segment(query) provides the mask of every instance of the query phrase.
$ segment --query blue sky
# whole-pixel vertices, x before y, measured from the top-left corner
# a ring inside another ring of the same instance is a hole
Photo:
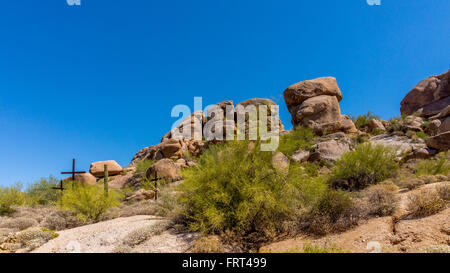
[[[2,1],[0,12],[0,186],[20,181],[26,184],[38,178],[70,169],[72,157],[77,157],[80,170],[88,170],[90,162],[113,159],[126,166],[138,149],[158,143],[176,119],[170,116],[171,108],[177,104],[193,105],[194,96],[202,96],[204,105],[230,99],[237,102],[256,97],[272,98],[280,104],[282,122],[289,128],[290,119],[281,94],[288,85],[304,80],[324,76],[336,76],[344,97],[340,107],[343,113],[357,116],[370,110],[386,119],[399,114],[400,101],[411,88],[427,76],[442,73],[450,68],[450,0],[381,0],[381,6],[369,6],[365,0],[283,0],[279,1],[257,0],[176,0],[169,1],[133,0],[81,0],[81,6],[68,6],[65,0],[42,1],[28,0]]]

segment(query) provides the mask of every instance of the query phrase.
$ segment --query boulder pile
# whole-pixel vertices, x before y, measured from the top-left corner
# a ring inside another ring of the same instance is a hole
[[[421,123],[420,117],[429,119],[429,123],[425,126],[425,132],[431,135],[426,141],[427,146],[436,150],[445,151],[450,149],[450,70],[438,76],[431,76],[422,81],[409,92],[401,102],[401,113],[404,115],[414,115],[407,118],[415,119],[417,124]]]
[[[174,159],[181,159],[182,155],[188,152],[194,156],[198,156],[206,145],[207,147],[207,142],[199,139],[198,135],[200,135],[200,139],[207,134],[204,133],[209,130],[213,132],[220,129],[213,123],[208,122],[215,117],[215,113],[208,111],[207,116],[200,110],[192,114],[187,118],[182,121],[174,128],[163,136],[159,144],[144,148],[137,153],[131,161],[131,165],[135,165],[139,161],[147,159],[152,160],[160,160],[165,158]],[[235,135],[237,130],[237,115],[234,111],[235,107],[233,101],[228,100],[216,104],[223,112],[223,117],[219,117],[223,123],[222,131],[225,139],[226,135],[230,133]],[[267,123],[270,129],[272,125],[271,120],[270,106],[277,104],[269,99],[254,98],[242,102],[236,105],[236,107],[241,106],[246,107],[250,105],[257,107],[260,105],[265,105],[269,106]],[[183,133],[185,128],[189,128],[191,137],[187,138],[175,134],[175,132]],[[245,133],[247,137],[249,133],[249,122],[246,122]],[[279,128],[282,132],[285,128],[278,117]],[[227,107],[232,109],[231,116],[226,114]],[[208,124],[213,124],[210,129]]]
[[[353,133],[357,132],[356,128],[351,120],[348,116],[341,116],[339,102],[343,99],[342,94],[334,77],[324,77],[315,79],[303,81],[290,86],[284,92],[284,98],[288,109],[292,117],[292,123],[294,126],[303,126],[313,129],[316,134],[321,135],[335,132],[341,130],[347,133]]]

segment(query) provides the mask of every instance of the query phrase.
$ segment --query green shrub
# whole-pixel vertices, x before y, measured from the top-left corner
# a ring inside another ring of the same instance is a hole
[[[424,132],[420,131],[419,131],[415,133],[417,134],[416,135],[418,138],[425,139],[429,137],[429,135]]]
[[[352,190],[359,190],[376,183],[382,181],[395,175],[399,167],[398,163],[396,160],[396,150],[390,147],[381,145],[373,145],[369,143],[365,143],[357,146],[355,150],[346,153],[338,160],[333,168],[330,180],[331,184],[334,188],[338,188]]]
[[[180,189],[183,193],[179,200],[183,206],[183,214],[191,230],[218,234],[225,231],[229,231],[240,234],[244,237],[249,236],[253,242],[274,236],[281,227],[283,221],[289,219],[297,206],[298,192],[297,181],[289,179],[284,175],[275,171],[271,164],[272,152],[261,152],[258,146],[253,149],[249,149],[248,141],[238,141],[220,145],[215,145],[206,150],[200,158],[196,168],[188,168],[183,171],[184,183],[180,185]]]
[[[152,165],[156,162],[153,160],[143,159],[145,160],[138,161],[136,164],[136,173],[138,173],[145,174],[150,167]]]
[[[15,210],[14,211],[14,206],[19,206],[24,204],[25,200],[25,195],[21,190],[22,186],[20,184],[16,184],[16,185],[9,187],[1,187],[0,185],[0,215],[8,215],[12,214]]]
[[[369,126],[371,120],[374,119],[379,119],[380,117],[376,115],[375,115],[370,111],[368,111],[367,114],[356,116],[358,117],[354,117],[352,116],[351,118],[355,125],[358,129],[361,129],[365,127]]]
[[[450,163],[445,154],[441,154],[436,158],[438,159],[434,159],[424,160],[419,163],[416,169],[416,174],[420,176],[423,175],[439,175],[437,174],[448,175],[450,172]]]
[[[61,200],[60,206],[64,209],[70,210],[77,214],[77,217],[84,222],[97,221],[103,213],[107,211],[108,208],[117,206],[121,203],[119,201],[120,195],[115,191],[110,189],[108,197],[105,196],[103,187],[99,186],[79,185],[82,183],[75,183],[75,187],[69,187],[65,190]]]
[[[287,134],[280,137],[280,141],[279,145],[278,150],[289,157],[290,156],[300,149],[311,150],[313,145],[314,134],[311,129],[298,126]]]
[[[52,188],[59,186],[59,180],[51,175],[48,179],[42,177],[39,181],[33,182],[35,183],[29,185],[26,190],[26,200],[29,205],[37,204],[41,205],[54,204],[61,198],[61,192]]]

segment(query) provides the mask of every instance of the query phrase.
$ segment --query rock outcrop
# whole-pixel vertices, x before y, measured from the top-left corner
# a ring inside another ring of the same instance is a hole
[[[202,110],[195,112],[181,122],[174,128],[164,135],[161,140],[161,143],[141,149],[133,158],[130,165],[133,166],[138,162],[145,159],[152,160],[160,160],[166,158],[175,159],[180,159],[184,153],[189,152],[192,156],[197,156],[201,154],[203,148],[208,144],[204,139],[206,133],[215,133],[218,128],[216,128],[216,123],[212,120],[215,116],[215,112],[209,109],[206,118]],[[217,117],[223,124],[223,139],[226,140],[226,134],[230,133],[234,136],[236,132],[237,124],[237,114],[233,102],[228,100],[216,104],[223,112],[221,117]],[[276,105],[273,101],[269,99],[253,98],[239,103],[236,107],[241,106],[246,107],[250,105],[257,106],[256,111],[259,105],[268,105],[267,118],[268,129],[272,129],[271,115],[272,115],[270,106]],[[279,125],[279,130],[283,131],[284,127],[278,116],[276,121]],[[248,137],[249,133],[249,123],[246,119],[245,135]],[[226,111],[231,107],[231,113],[227,116]],[[206,128],[206,126],[211,126],[211,128]]]
[[[76,174],[75,177],[75,181],[77,181],[87,185],[96,185],[97,179],[96,177],[89,173],[84,173],[80,174]],[[69,178],[64,179],[64,182],[68,182],[72,181],[72,177],[67,177]]]
[[[112,160],[107,160],[109,161],[101,161],[92,163],[90,167],[90,173],[94,176],[98,178],[103,178],[104,176],[104,166],[107,165],[108,167],[108,171],[109,175],[113,176],[116,175],[121,174],[123,169],[122,168],[116,161]]]
[[[450,70],[443,74],[429,77],[422,81],[409,92],[401,102],[401,113],[404,114],[411,115],[417,111],[422,117],[429,117],[437,114],[450,105]]]
[[[340,129],[342,132],[350,134],[357,133],[358,131],[354,123],[350,118],[350,117],[346,115],[342,115],[341,118],[341,127]]]
[[[313,129],[316,134],[321,135],[334,132],[341,128],[341,116],[339,103],[342,99],[342,95],[335,78],[331,77],[324,77],[300,82],[289,87],[284,92],[284,96],[287,107],[292,117],[292,124],[295,126],[300,125]]]
[[[426,139],[426,143],[428,147],[436,149],[440,151],[446,151],[450,149],[450,131],[443,133],[437,135],[433,137],[430,137]]]
[[[147,178],[154,178],[156,173],[159,179],[160,178],[166,179],[170,181],[176,181],[181,179],[180,170],[180,166],[176,164],[173,160],[169,159],[164,159],[160,160],[155,163],[147,170],[146,175]]]

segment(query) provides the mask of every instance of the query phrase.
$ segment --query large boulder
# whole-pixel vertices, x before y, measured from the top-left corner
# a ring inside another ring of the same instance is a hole
[[[426,139],[426,143],[428,147],[436,149],[440,151],[446,151],[450,149],[450,131],[444,133],[442,133],[433,137],[430,137]]]
[[[358,131],[354,123],[350,118],[350,117],[346,115],[342,115],[341,118],[341,126],[340,130],[345,133],[350,134],[357,133]]]
[[[437,134],[440,126],[441,126],[442,122],[438,119],[434,120],[432,120],[425,128],[425,132],[428,134],[433,136]]]
[[[282,153],[280,152],[276,152],[278,153],[275,153],[272,159],[272,164],[275,169],[278,173],[279,172],[283,174],[287,174],[289,172],[289,168],[290,164],[289,158]]]
[[[149,190],[141,189],[137,191],[132,195],[126,198],[126,201],[133,202],[137,202],[146,200],[150,200],[155,198],[155,191],[151,190]]]
[[[437,114],[450,104],[450,70],[443,74],[436,76],[432,76],[422,81],[409,92],[401,102],[401,113],[404,114],[411,115],[416,112],[420,112],[421,116],[427,117],[432,116]]]
[[[369,125],[369,126],[372,131],[374,130],[385,131],[386,129],[382,122],[380,120],[376,119],[371,119]]]
[[[310,98],[304,101],[300,104],[291,109],[292,121],[294,126],[301,125],[312,129],[316,134],[321,135],[337,131],[341,126],[341,114],[338,99],[334,96],[322,95]]]
[[[314,148],[314,153],[310,156],[310,160],[313,161],[320,160],[327,161],[332,163],[337,161],[344,153],[350,151],[350,144],[348,141],[344,140],[331,139],[329,140],[323,141],[316,144]]]
[[[122,168],[116,161],[112,160],[107,160],[109,161],[101,161],[92,163],[90,167],[90,173],[94,176],[98,178],[103,178],[104,176],[104,166],[107,165],[108,167],[108,174],[112,176],[116,175],[121,174],[123,169]]]
[[[160,178],[166,179],[170,181],[174,181],[181,180],[180,170],[180,166],[176,164],[173,160],[169,159],[162,159],[153,164],[147,171],[146,173],[146,177],[151,179],[155,177],[156,173],[159,179]]]
[[[76,174],[75,177],[75,181],[77,181],[87,185],[96,185],[97,182],[97,178],[91,174],[89,173],[82,173],[80,174]],[[67,177],[69,178],[64,179],[64,182],[68,182],[72,181],[72,177]]]
[[[440,134],[442,133],[449,132],[450,130],[450,117],[445,118],[443,121],[442,120],[440,127],[439,125],[438,132],[436,133]]]
[[[164,157],[165,158],[172,158],[177,159],[181,157],[183,153],[182,146],[180,140],[174,139],[167,139],[167,140],[161,143],[160,144],[160,150]]]
[[[292,109],[306,100],[315,97],[323,95],[334,96],[336,97],[338,101],[342,101],[342,95],[337,83],[336,79],[333,77],[323,77],[315,79],[303,81],[290,86],[284,92],[284,98],[289,111],[291,112]]]

